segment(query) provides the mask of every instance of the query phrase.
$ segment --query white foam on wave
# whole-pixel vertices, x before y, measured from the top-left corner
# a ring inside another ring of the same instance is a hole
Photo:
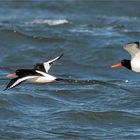
[[[25,22],[25,24],[47,24],[53,26],[58,25],[65,24],[69,23],[69,21],[65,19],[34,19],[33,21]]]

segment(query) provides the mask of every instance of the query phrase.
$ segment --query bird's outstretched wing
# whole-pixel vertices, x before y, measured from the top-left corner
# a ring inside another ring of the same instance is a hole
[[[139,46],[139,42],[131,42],[133,43],[129,43],[123,46],[123,47],[126,51],[130,53],[130,54],[133,59],[135,55],[139,52],[140,52]]]
[[[38,70],[43,72],[48,73],[49,69],[50,69],[52,64],[56,61],[60,59],[63,55],[62,53],[61,55],[53,59],[43,63],[39,63],[35,65],[34,66],[34,70]]]
[[[36,78],[36,76],[28,76],[24,77],[17,77],[11,80],[10,81],[4,90],[10,89],[15,87],[22,83],[23,82],[29,79]]]

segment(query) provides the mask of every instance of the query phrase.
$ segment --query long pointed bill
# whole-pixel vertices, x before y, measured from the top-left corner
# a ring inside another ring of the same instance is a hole
[[[123,65],[120,63],[117,64],[113,65],[112,64],[111,68],[115,68]]]
[[[11,77],[16,76],[16,73],[11,73],[13,74],[9,74],[5,77]]]

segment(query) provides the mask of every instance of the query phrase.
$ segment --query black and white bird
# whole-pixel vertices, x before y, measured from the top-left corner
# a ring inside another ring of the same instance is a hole
[[[61,78],[58,78],[49,74],[48,73],[49,70],[54,62],[60,59],[63,55],[62,53],[61,55],[53,59],[43,63],[39,63],[35,65],[33,69],[19,69],[14,72],[15,73],[9,74],[8,73],[7,77],[17,76],[17,77],[11,80],[6,87],[5,90],[9,88],[10,89],[15,87],[22,83],[22,82],[27,81],[35,83],[48,83],[50,82],[62,80]]]
[[[131,60],[126,60],[128,59],[121,60],[121,62],[112,66],[112,68],[117,68],[115,67],[123,66],[130,70],[134,71],[135,72],[140,72],[140,53],[139,42],[135,42],[127,44],[123,47],[127,52],[129,52],[131,56]]]

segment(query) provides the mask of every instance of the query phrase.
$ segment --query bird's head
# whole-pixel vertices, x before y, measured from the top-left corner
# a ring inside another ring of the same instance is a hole
[[[122,60],[121,61],[121,62],[111,66],[113,68],[120,67],[118,66],[123,66],[130,70],[132,70],[131,65],[131,61],[126,59]]]

